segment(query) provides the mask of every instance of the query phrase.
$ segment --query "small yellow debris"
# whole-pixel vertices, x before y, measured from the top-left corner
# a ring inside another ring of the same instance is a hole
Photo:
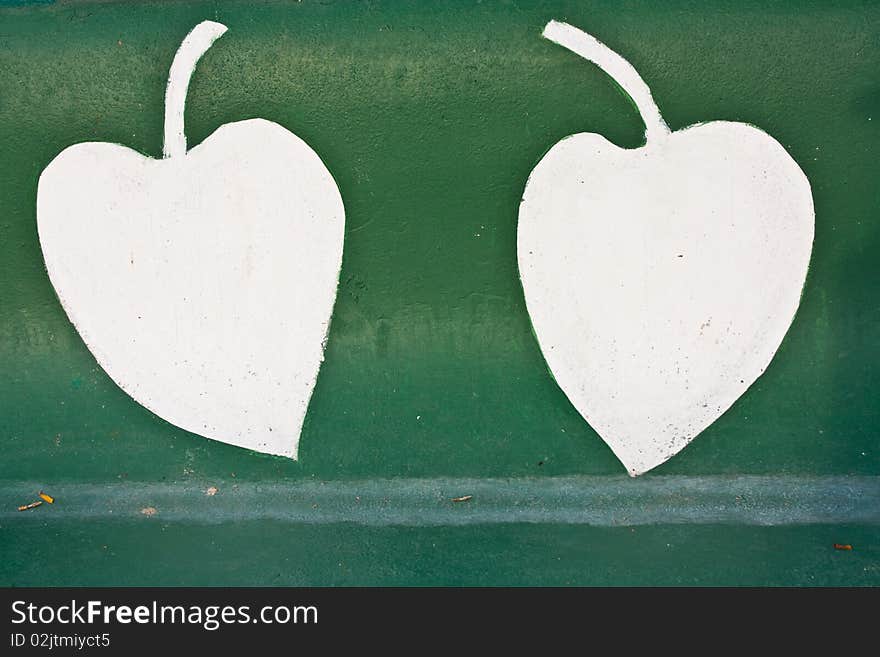
[[[53,504],[54,502],[55,501],[53,497],[41,491],[38,496],[44,501],[49,504]]]
[[[465,502],[471,500],[473,496],[471,495],[463,495],[465,496],[456,497],[452,498],[451,501],[457,503],[461,502]]]
[[[25,511],[39,506],[44,503],[41,501],[35,501],[28,504],[19,506],[17,511]]]
[[[218,490],[218,488],[214,486],[211,486],[205,490],[205,494],[208,496],[213,496],[217,494]]]
[[[151,506],[150,507],[146,507],[142,509],[141,508],[141,513],[146,516],[153,516],[157,514],[158,512],[156,508]]]

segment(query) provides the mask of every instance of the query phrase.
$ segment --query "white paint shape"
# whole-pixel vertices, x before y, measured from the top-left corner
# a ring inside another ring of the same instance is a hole
[[[344,207],[335,181],[316,153],[303,141],[276,123],[256,118],[224,125],[188,152],[183,129],[184,103],[189,80],[197,61],[226,28],[218,23],[202,22],[187,36],[174,59],[166,95],[165,159],[155,160],[118,144],[84,143],[65,148],[44,170],[39,181],[37,203],[38,231],[48,273],[65,311],[104,370],[132,398],[172,424],[205,437],[262,452],[296,458],[300,432],[321,363],[340,273],[344,231]]]
[[[809,181],[795,162],[774,138],[748,124],[716,121],[669,132],[646,86],[630,64],[591,36],[567,24],[550,21],[543,35],[602,67],[636,103],[646,124],[646,146],[623,150],[597,134],[581,133],[561,140],[543,157],[528,179],[518,217],[518,262],[528,310],[543,356],[559,385],[579,412],[602,437],[633,476],[644,473],[675,455],[730,407],[766,369],[794,318],[805,281],[814,236],[814,213]]]

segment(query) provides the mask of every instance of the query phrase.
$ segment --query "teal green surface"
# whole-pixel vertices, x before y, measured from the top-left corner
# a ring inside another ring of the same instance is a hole
[[[5,545],[9,555],[4,581],[7,585],[76,586],[126,585],[133,586],[223,585],[360,586],[488,586],[500,584],[522,586],[636,586],[648,584],[667,586],[772,586],[875,585],[878,581],[880,528],[813,525],[786,527],[674,526],[624,527],[544,526],[524,524],[483,527],[369,527],[346,525],[295,525],[271,521],[242,521],[216,526],[192,525],[146,521],[98,522],[89,524],[47,523],[32,519],[22,523]],[[848,552],[827,549],[843,533],[861,548]]]
[[[810,178],[816,209],[815,247],[801,308],[770,368],[729,411],[680,454],[648,475],[880,475],[878,376],[880,372],[880,188],[877,184],[880,122],[880,5],[856,2],[307,2],[68,2],[0,7],[0,480],[41,482],[62,497],[64,482],[209,482],[349,479],[619,475],[624,469],[555,385],[532,335],[516,267],[516,214],[527,175],[546,150],[567,134],[593,131],[626,148],[641,144],[643,127],[633,107],[603,72],[539,36],[548,19],[566,20],[590,32],[627,57],[644,77],[671,129],[720,118],[755,124],[781,142]],[[203,439],[171,426],[131,400],[101,370],[67,319],[46,276],[36,231],[35,200],[38,175],[59,151],[82,140],[120,143],[152,156],[161,155],[164,91],[171,59],[187,31],[206,18],[230,27],[197,66],[186,103],[186,132],[191,146],[225,123],[260,116],[289,128],[313,147],[336,178],[346,209],[345,249],[339,291],[325,357],[300,443],[300,462],[265,456]],[[132,520],[55,522],[47,505],[38,517],[0,518],[0,584],[166,583],[812,583],[880,583],[875,525],[845,528],[870,547],[868,553],[826,554],[835,531],[828,527],[655,527],[637,529],[647,542],[634,544],[628,529],[521,525],[431,529],[263,523],[196,528],[170,523],[166,533]],[[56,559],[65,553],[69,565],[30,565],[20,554]],[[256,540],[262,558],[230,568]],[[225,556],[201,559],[198,547],[207,541]],[[112,530],[115,541],[112,561],[99,538]],[[670,536],[689,545],[686,551],[664,552]],[[28,501],[35,491],[22,489],[22,499],[1,501],[8,507]]]

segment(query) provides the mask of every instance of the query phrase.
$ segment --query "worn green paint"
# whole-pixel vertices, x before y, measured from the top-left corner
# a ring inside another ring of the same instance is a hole
[[[803,303],[769,371],[725,415],[675,458],[648,475],[880,475],[878,376],[880,372],[880,191],[878,173],[880,6],[857,2],[637,2],[601,3],[549,1],[516,3],[284,2],[69,2],[0,7],[0,480],[50,486],[63,504],[65,484],[196,482],[225,489],[241,481],[276,485],[298,480],[619,475],[623,468],[553,383],[531,332],[516,269],[515,232],[519,199],[528,173],[548,147],[574,131],[598,132],[623,147],[641,143],[642,124],[633,108],[604,73],[539,37],[545,21],[554,17],[583,27],[625,55],[649,83],[671,129],[720,118],[756,124],[783,143],[811,180],[816,208],[816,241]],[[35,224],[36,182],[44,166],[67,145],[88,140],[117,142],[154,156],[161,155],[164,86],[173,53],[188,30],[202,19],[220,20],[231,28],[200,62],[190,88],[186,116],[189,144],[198,143],[223,123],[258,116],[280,123],[310,143],[334,174],[346,206],[347,230],[339,293],[323,366],[304,428],[299,462],[259,455],[182,432],[131,401],[100,369],[63,313],[44,270]],[[254,520],[205,528],[146,518],[55,520],[49,506],[0,520],[0,583],[733,583],[880,583],[876,524],[787,527],[703,527],[591,528],[558,524],[430,528],[377,528]],[[852,554],[829,554],[833,541],[860,543]],[[2,499],[7,508],[26,501],[36,492],[22,486],[21,499]],[[204,559],[206,542],[223,554]]]
[[[153,522],[149,519],[76,523],[22,523],[3,545],[9,556],[4,583],[20,585],[122,585],[167,586],[216,584],[231,585],[498,585],[712,585],[877,585],[880,533],[877,527],[828,525],[783,527],[693,526],[606,527],[518,525],[479,527],[366,527],[350,525],[311,525],[245,520],[214,526]],[[849,536],[856,547],[852,553],[828,549],[842,535]]]

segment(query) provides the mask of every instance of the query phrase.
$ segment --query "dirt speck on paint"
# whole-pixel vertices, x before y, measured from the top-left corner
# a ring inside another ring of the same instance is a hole
[[[463,495],[465,496],[455,497],[450,500],[455,503],[466,502],[472,499],[473,495]]]
[[[848,551],[852,551],[853,549],[852,545],[850,544],[845,544],[835,543],[833,547],[837,550]]]
[[[141,514],[142,514],[149,517],[152,516],[156,515],[158,512],[156,508],[151,506],[141,509]]]
[[[205,491],[205,495],[209,496],[213,496],[217,494],[218,490],[218,488],[214,486],[209,486]]]

